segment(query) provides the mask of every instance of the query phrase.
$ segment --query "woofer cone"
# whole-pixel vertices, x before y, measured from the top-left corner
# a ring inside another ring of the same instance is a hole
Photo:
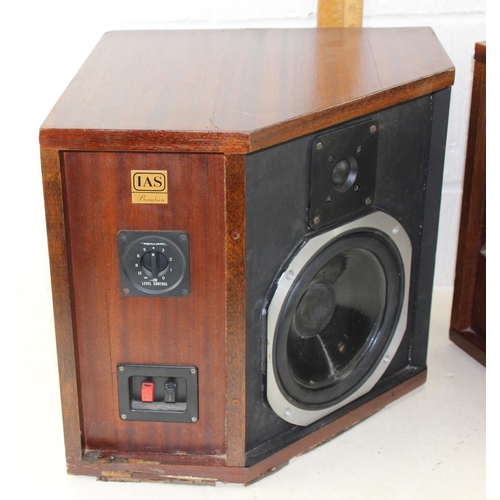
[[[276,380],[284,397],[296,407],[307,409],[320,409],[338,404],[360,387],[380,363],[394,333],[401,310],[404,293],[404,269],[402,260],[397,248],[387,235],[379,231],[364,228],[343,234],[334,239],[306,264],[290,289],[283,305],[277,322],[273,351],[273,362]]]

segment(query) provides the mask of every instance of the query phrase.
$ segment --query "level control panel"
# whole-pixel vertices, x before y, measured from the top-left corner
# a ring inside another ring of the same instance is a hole
[[[120,284],[122,294],[126,296],[187,297],[190,292],[189,247],[189,235],[182,231],[131,231],[123,230],[118,233],[118,244],[120,267]]]

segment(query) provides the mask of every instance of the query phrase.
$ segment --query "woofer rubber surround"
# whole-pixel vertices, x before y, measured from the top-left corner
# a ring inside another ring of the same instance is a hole
[[[293,425],[307,425],[329,414],[370,391],[382,376],[400,345],[406,329],[411,262],[411,244],[407,233],[398,221],[386,213],[378,211],[311,238],[295,254],[278,280],[267,311],[267,400],[276,414]]]

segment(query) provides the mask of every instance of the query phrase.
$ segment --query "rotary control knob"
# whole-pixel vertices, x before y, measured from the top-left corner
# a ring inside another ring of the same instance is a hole
[[[167,271],[168,266],[169,262],[166,256],[162,253],[155,251],[151,251],[144,254],[141,259],[140,266],[143,271],[147,276],[154,277],[160,277],[164,275]]]
[[[122,294],[129,296],[167,296],[184,297],[190,295],[189,236],[185,231],[128,231],[124,230],[118,233],[118,244],[120,256],[120,281]]]

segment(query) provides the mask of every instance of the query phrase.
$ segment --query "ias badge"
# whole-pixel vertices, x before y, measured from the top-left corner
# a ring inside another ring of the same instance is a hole
[[[148,170],[144,171],[132,170],[131,173],[132,203],[147,204],[168,204],[167,171],[158,171]]]

